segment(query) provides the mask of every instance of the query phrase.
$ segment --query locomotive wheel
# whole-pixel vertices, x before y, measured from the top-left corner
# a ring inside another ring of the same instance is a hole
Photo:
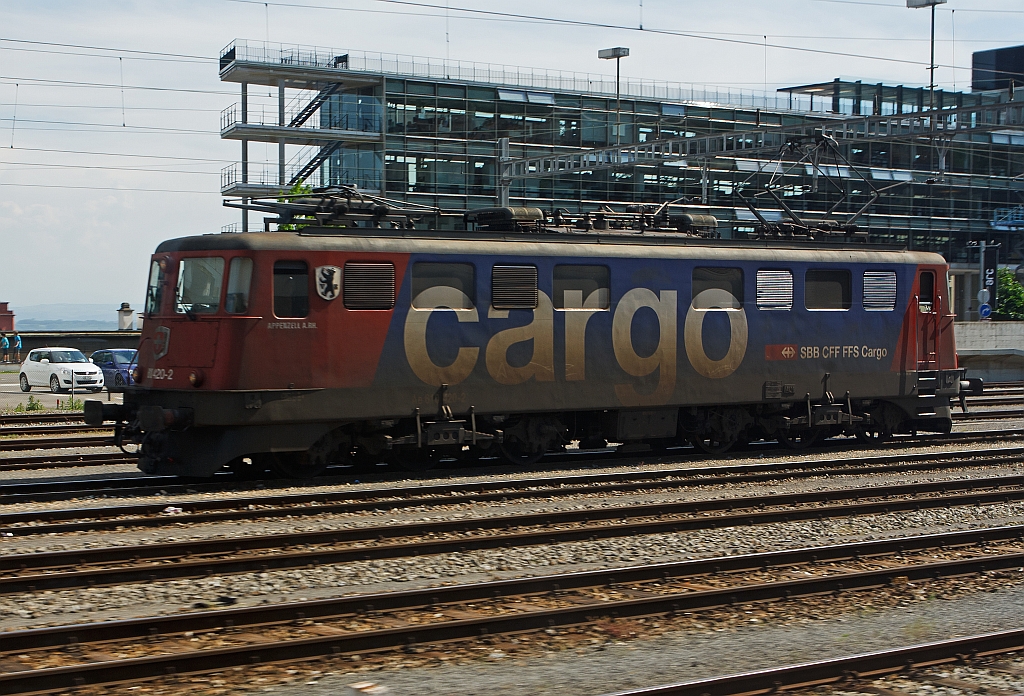
[[[864,444],[873,445],[881,444],[891,438],[891,432],[875,427],[857,427],[855,433],[857,440]]]
[[[798,450],[805,449],[813,445],[819,440],[821,433],[817,430],[804,430],[789,434],[780,433],[777,437],[779,443],[791,449]]]
[[[270,469],[283,478],[300,479],[308,479],[319,475],[326,469],[329,463],[326,458],[311,458],[308,452],[280,452],[270,455]]]
[[[390,460],[401,469],[411,472],[422,472],[434,468],[439,462],[441,458],[436,448],[423,448],[402,447],[392,450]]]
[[[255,480],[263,477],[266,473],[270,464],[270,458],[274,455],[262,455],[256,454],[248,457],[239,457],[231,461],[227,466],[235,475],[244,480]]]
[[[513,439],[499,444],[499,450],[503,458],[509,463],[518,466],[525,466],[533,464],[540,460],[546,453],[546,449],[542,448],[536,451],[529,451],[528,444],[516,439]]]
[[[711,454],[721,454],[729,450],[736,443],[736,439],[723,440],[715,436],[704,436],[696,435],[691,440],[694,446],[706,453]]]

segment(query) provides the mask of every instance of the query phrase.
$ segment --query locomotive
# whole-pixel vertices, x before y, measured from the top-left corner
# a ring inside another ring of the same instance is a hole
[[[610,441],[637,452],[688,442],[712,454],[760,438],[800,447],[841,433],[874,442],[904,432],[950,432],[952,402],[982,387],[957,366],[945,260],[937,254],[870,246],[852,229],[788,234],[785,238],[719,239],[713,217],[675,213],[670,206],[636,206],[621,214],[605,209],[576,216],[530,208],[494,208],[453,215],[343,191],[250,206],[278,213],[278,231],[184,237],[161,243],[152,258],[134,385],[126,390],[123,406],[90,400],[85,406],[87,423],[115,422],[118,442],[139,445],[139,468],[146,473],[206,477],[225,469],[310,478],[334,463],[362,465],[388,460],[410,469],[424,469],[443,459],[500,456],[513,463],[531,463],[576,441],[581,449],[605,447]]]

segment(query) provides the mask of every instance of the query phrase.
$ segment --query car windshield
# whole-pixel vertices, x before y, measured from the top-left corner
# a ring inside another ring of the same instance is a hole
[[[113,352],[113,361],[119,365],[129,365],[135,362],[136,350],[131,350],[129,351],[121,351]]]
[[[77,350],[70,350],[66,351],[51,351],[50,361],[54,363],[84,363],[88,361],[84,354]]]

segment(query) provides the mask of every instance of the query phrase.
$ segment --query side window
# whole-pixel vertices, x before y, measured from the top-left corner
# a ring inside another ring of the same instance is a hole
[[[248,310],[250,289],[253,265],[252,259],[240,257],[236,257],[231,260],[229,268],[227,291],[225,299],[225,310],[229,313],[243,313]]]
[[[175,309],[177,313],[195,314],[204,313],[216,313],[219,308],[224,266],[224,259],[220,257],[183,258],[179,265],[179,271]]]
[[[535,309],[538,304],[538,274],[536,266],[528,265],[495,265],[492,269],[492,294],[491,305],[497,309]]]
[[[694,309],[741,309],[743,302],[743,269],[732,268],[698,267],[693,269],[691,302]]]
[[[299,318],[307,316],[309,311],[309,296],[308,265],[303,261],[276,261],[274,267],[274,315],[283,318]]]
[[[41,351],[36,354],[35,360],[38,362],[42,361],[43,359],[50,360],[50,351]]]
[[[842,269],[807,270],[805,277],[805,308],[812,310],[849,310],[852,304],[851,271]]]
[[[104,364],[111,361],[107,354],[103,351],[98,351],[93,353],[91,357],[92,361],[97,364]]]
[[[445,306],[451,309],[472,309],[476,306],[475,283],[475,270],[473,264],[420,262],[413,265],[411,276],[412,307],[430,309],[439,306]]]
[[[759,310],[791,310],[793,303],[793,274],[787,270],[758,270],[756,276],[756,303]]]
[[[608,309],[610,305],[610,272],[607,266],[555,265],[553,272],[553,303],[556,309]]]
[[[349,309],[391,310],[395,305],[395,272],[394,265],[390,263],[362,263],[352,262],[345,264],[343,274],[343,286],[344,306]]]
[[[29,360],[33,362],[40,362],[42,355],[42,351],[33,351],[29,356]]]
[[[897,287],[895,271],[865,271],[863,278],[863,305],[865,310],[872,311],[891,311],[895,309]]]
[[[145,312],[147,316],[158,315],[161,309],[164,277],[164,274],[159,261],[155,260],[151,264],[151,269],[148,282],[145,306]]]
[[[920,273],[919,286],[919,301],[920,311],[925,312],[931,312],[935,301],[935,274],[931,271],[923,271]]]

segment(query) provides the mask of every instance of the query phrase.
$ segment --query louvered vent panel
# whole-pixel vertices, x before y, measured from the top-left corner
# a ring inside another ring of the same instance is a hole
[[[395,300],[395,269],[391,263],[353,263],[345,263],[343,279],[344,306],[349,309],[393,309]]]
[[[759,309],[772,310],[791,310],[793,303],[793,277],[791,271],[777,270],[758,270],[756,278],[756,301]]]
[[[536,308],[538,303],[537,270],[535,266],[496,266],[492,270],[492,306],[497,309],[531,309]]]
[[[895,309],[896,299],[896,274],[892,271],[875,272],[867,270],[864,274],[864,306],[865,310],[884,311],[890,311]]]

